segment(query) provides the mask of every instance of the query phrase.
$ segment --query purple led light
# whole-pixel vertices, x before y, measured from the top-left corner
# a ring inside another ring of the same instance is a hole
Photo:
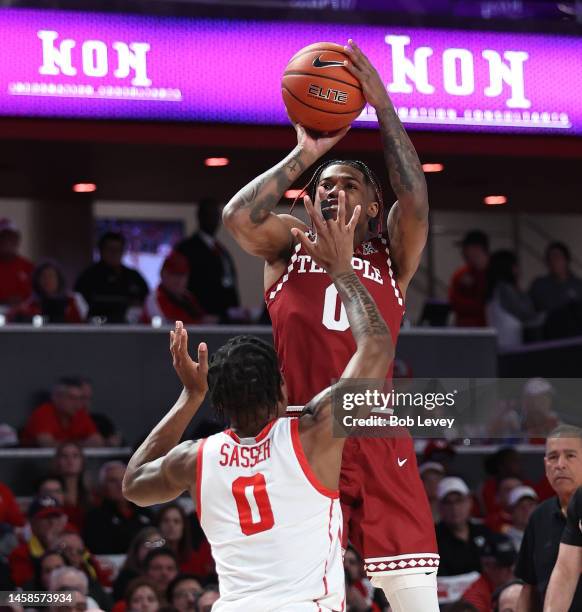
[[[431,130],[532,132],[582,134],[582,39],[562,36],[452,31],[376,26],[156,18],[139,16],[16,9],[0,9],[0,21],[3,38],[3,52],[0,61],[0,115],[11,116],[56,117],[274,124],[288,123],[280,93],[280,79],[289,58],[301,48],[316,41],[344,42],[353,37],[376,65],[406,126]],[[375,126],[375,114],[368,107],[355,125]]]

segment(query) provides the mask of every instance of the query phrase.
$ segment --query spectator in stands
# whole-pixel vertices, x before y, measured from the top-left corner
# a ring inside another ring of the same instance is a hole
[[[440,556],[439,575],[444,576],[453,576],[480,570],[480,553],[486,539],[491,533],[489,529],[470,520],[472,501],[470,491],[465,482],[457,477],[445,477],[439,484],[437,490],[437,497],[440,503],[440,511],[441,520],[436,527],[437,542]]]
[[[149,551],[165,546],[165,541],[156,527],[150,526],[144,528],[134,537],[129,546],[125,560],[115,581],[113,587],[113,596],[116,601],[122,598],[129,583],[135,578],[143,574],[145,570],[144,565],[144,561]]]
[[[487,527],[493,531],[499,533],[505,533],[511,524],[511,516],[509,504],[509,496],[513,490],[523,484],[521,480],[513,476],[506,476],[498,481],[496,500],[496,510],[487,514],[484,522]]]
[[[582,485],[582,429],[572,426],[562,425],[552,431],[547,440],[544,462],[547,479],[557,495],[540,504],[531,515],[525,530],[515,572],[516,576],[525,582],[520,597],[518,611],[541,610],[547,588],[553,568],[556,562],[563,529],[566,524],[566,509],[575,490]],[[582,610],[582,581],[579,580],[571,610]]]
[[[5,523],[10,525],[13,527],[22,527],[25,523],[24,518],[17,501],[11,489],[5,483],[0,483],[0,523]]]
[[[213,604],[219,599],[219,591],[217,585],[207,585],[202,592],[199,597],[197,603],[197,612],[211,612]]]
[[[178,561],[176,556],[171,549],[162,547],[163,548],[154,549],[148,552],[144,561],[145,576],[151,579],[160,593],[165,594],[171,581],[175,579],[178,574]]]
[[[498,492],[499,483],[506,478],[516,478],[522,480],[522,470],[520,456],[518,452],[512,447],[503,447],[491,455],[487,456],[484,461],[484,466],[485,472],[489,475],[482,485],[480,493],[485,514],[492,514],[500,510]]]
[[[205,312],[219,317],[223,320],[229,320],[229,309],[237,309],[239,305],[236,272],[233,259],[226,249],[215,237],[221,223],[222,208],[216,200],[210,199],[202,199],[198,205],[198,220],[199,230],[189,238],[176,245],[175,250],[183,254],[189,262],[190,270],[188,289],[195,297]]]
[[[449,288],[449,300],[452,309],[455,314],[455,324],[460,327],[482,327],[486,326],[485,311],[485,305],[487,286],[486,272],[489,259],[489,240],[486,234],[479,230],[472,230],[467,233],[460,244],[465,265],[456,271],[452,277]]]
[[[109,417],[102,413],[97,413],[93,411],[93,397],[94,399],[93,383],[89,378],[81,377],[81,394],[84,407],[94,421],[99,433],[102,437],[104,442],[104,446],[111,447],[119,447],[122,443],[122,437]]]
[[[102,500],[100,505],[92,508],[87,513],[83,532],[84,540],[91,551],[95,554],[125,554],[134,536],[151,521],[149,511],[138,507],[125,499],[122,493],[122,481],[126,465],[118,461],[111,461],[104,464],[101,468],[99,474],[100,493]]]
[[[167,601],[179,612],[196,612],[196,600],[203,589],[199,581],[198,577],[192,574],[179,574],[168,586],[166,594]]]
[[[131,307],[140,311],[149,290],[146,282],[138,271],[127,267],[122,264],[122,259],[125,247],[125,239],[121,233],[113,232],[107,232],[100,239],[98,245],[100,253],[100,260],[85,270],[78,279],[75,286],[75,290],[82,294],[89,305],[89,318],[96,317],[102,317],[108,323],[126,323],[132,316]]]
[[[554,389],[551,383],[547,379],[536,377],[528,380],[524,385],[522,392],[522,397],[521,416],[523,428],[525,435],[525,442],[532,444],[544,444],[549,433],[559,425],[559,420],[557,414],[553,409],[554,397]]]
[[[534,340],[544,317],[537,314],[529,295],[520,289],[518,280],[519,274],[518,262],[514,252],[507,250],[500,250],[491,255],[487,275],[487,301],[486,312],[488,324],[496,329],[498,333],[498,343],[501,348],[507,348],[519,346],[523,343],[526,336]]]
[[[65,441],[75,441],[85,446],[102,446],[103,442],[94,423],[82,404],[81,384],[79,379],[67,377],[59,380],[53,389],[51,401],[44,403],[34,410],[24,428],[21,438],[23,446],[33,446],[54,447]]]
[[[362,558],[350,545],[346,550],[344,557],[344,566],[346,577],[346,602],[348,611],[352,610],[355,612],[376,612],[380,609],[373,601],[375,589],[366,575]]]
[[[497,589],[492,596],[493,612],[518,612],[518,602],[524,583],[518,579],[513,579],[508,582]]]
[[[445,475],[445,470],[442,464],[434,461],[423,462],[419,467],[419,472],[431,507],[434,523],[440,521],[439,506],[439,501],[437,497],[437,490],[439,484]]]
[[[31,282],[34,265],[27,259],[19,255],[20,233],[15,225],[9,219],[0,219],[0,306],[14,306],[24,301],[30,297],[32,290]]]
[[[131,581],[127,588],[124,599],[126,603],[128,612],[157,612],[162,604],[161,598],[154,583],[150,579],[143,577],[138,577]]]
[[[23,586],[23,591],[44,591],[49,590],[49,582],[52,571],[58,568],[66,566],[66,561],[64,557],[59,551],[49,550],[40,557],[38,562],[35,566],[34,579]]]
[[[102,585],[107,586],[108,581],[108,577],[96,558],[88,551],[81,537],[76,533],[68,531],[62,534],[58,540],[55,548],[63,554],[67,562],[67,566],[73,567],[81,571],[87,576],[88,582],[88,587],[87,594],[95,600],[102,609],[110,609],[112,604],[111,598],[104,590]]]
[[[479,612],[490,612],[493,594],[497,588],[514,578],[513,569],[516,559],[516,551],[511,541],[507,536],[500,534],[490,534],[481,552],[481,576],[462,594],[462,599],[474,605]]]
[[[59,266],[52,262],[46,262],[39,265],[32,274],[32,284],[33,292],[31,297],[10,311],[8,315],[9,320],[16,322],[31,322],[35,316],[42,315],[46,323],[81,323],[87,319],[88,307],[83,297],[78,293],[74,293],[67,290],[65,277]]]
[[[538,496],[534,489],[528,486],[521,485],[515,488],[509,493],[508,500],[508,506],[511,517],[511,524],[505,533],[513,542],[515,549],[519,551],[525,530],[530,516],[537,506],[539,501]]]
[[[170,503],[160,509],[157,519],[157,525],[168,547],[172,549],[178,559],[180,571],[201,576],[207,576],[214,572],[214,564],[211,554],[210,547],[207,542],[195,552],[192,547],[192,538],[188,521],[185,512],[178,503]]]
[[[570,267],[571,259],[570,250],[563,242],[553,242],[547,246],[545,257],[549,274],[535,279],[532,284],[529,292],[537,311],[545,313],[546,317],[544,329],[544,336],[548,339],[552,339],[578,335],[582,335],[582,280],[573,274]]]
[[[83,572],[73,567],[67,566],[53,570],[50,575],[49,584],[51,591],[75,591],[83,596],[82,600],[77,599],[73,609],[79,612],[84,608],[78,607],[79,600],[85,602],[85,609],[100,609],[96,601],[88,594],[89,584],[87,577]],[[62,611],[66,607],[59,607],[54,610]]]
[[[142,317],[143,322],[150,323],[153,317],[159,317],[162,323],[168,324],[173,323],[177,320],[181,320],[186,324],[196,324],[204,322],[217,322],[217,318],[210,317],[211,321],[208,321],[204,311],[194,296],[187,289],[190,268],[187,258],[179,252],[172,252],[164,261],[160,274],[160,283],[156,290],[149,294],[146,300]]]
[[[58,539],[65,529],[67,522],[67,517],[62,508],[55,499],[49,496],[42,496],[36,498],[31,502],[28,513],[32,535],[29,541],[22,543],[10,553],[9,560],[12,578],[15,584],[20,586],[34,578],[35,566],[46,551],[54,547]]]
[[[84,518],[89,505],[89,493],[85,484],[85,462],[81,446],[74,442],[64,442],[58,446],[56,451],[53,470],[55,475],[63,484],[63,507],[71,523],[81,530],[83,526]]]

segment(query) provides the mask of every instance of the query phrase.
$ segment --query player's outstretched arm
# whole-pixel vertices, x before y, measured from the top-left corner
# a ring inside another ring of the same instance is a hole
[[[193,490],[198,442],[187,441],[181,444],[179,442],[185,430],[202,403],[207,392],[208,350],[205,343],[201,343],[198,348],[198,363],[193,361],[188,354],[188,335],[182,323],[178,321],[174,331],[170,333],[170,347],[174,367],[184,387],[182,392],[176,403],[152,431],[130,459],[123,480],[123,494],[129,500],[140,506],[146,506],[173,500],[185,490]]]
[[[582,572],[582,547],[560,543],[558,559],[552,573],[547,592],[545,597],[544,612],[567,612],[570,608],[579,579]]]
[[[427,188],[423,170],[415,149],[407,134],[389,97],[385,86],[375,68],[354,42],[351,39],[345,48],[350,60],[347,64],[348,70],[360,80],[367,102],[375,108],[379,122],[383,148],[391,185],[398,199],[390,211],[388,219],[388,230],[391,248],[396,263],[400,288],[404,291],[418,267],[428,234],[428,216],[429,210]]]
[[[350,388],[350,379],[384,379],[394,355],[394,344],[389,330],[374,301],[352,268],[353,235],[361,209],[358,205],[349,224],[345,223],[345,192],[340,191],[338,195],[338,211],[337,220],[324,220],[320,209],[315,210],[308,197],[304,201],[317,233],[316,238],[312,241],[301,230],[292,230],[313,260],[325,269],[331,277],[344,305],[357,348],[355,353],[346,367],[339,382],[313,399],[305,409],[306,417],[301,419],[300,429],[306,454],[312,468],[325,485],[336,489],[344,439],[333,435],[332,399]]]
[[[303,172],[332,147],[347,133],[348,128],[325,137],[316,138],[305,130],[301,125],[297,124],[296,128],[298,144],[288,156],[278,164],[250,182],[231,199],[223,210],[223,222],[243,249],[253,255],[264,258],[269,264],[280,260],[287,261],[291,254],[294,240],[290,230],[295,227],[307,228],[302,221],[289,215],[275,215],[274,210],[286,191]]]

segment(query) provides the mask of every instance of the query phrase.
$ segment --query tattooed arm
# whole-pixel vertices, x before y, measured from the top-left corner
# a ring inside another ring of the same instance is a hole
[[[375,108],[379,122],[385,160],[387,164],[390,182],[398,200],[391,208],[388,218],[388,230],[391,250],[395,261],[400,289],[404,292],[417,268],[425,245],[428,232],[428,215],[429,211],[426,181],[418,156],[389,98],[384,84],[374,67],[353,41],[349,41],[351,47],[345,47],[351,62],[346,66],[361,82],[367,102]]]
[[[308,462],[320,481],[329,488],[337,489],[344,437],[334,437],[333,426],[334,422],[333,403],[341,401],[339,396],[349,393],[359,393],[377,388],[373,380],[384,380],[394,355],[394,344],[389,330],[374,301],[352,268],[352,263],[354,232],[361,209],[358,205],[350,222],[345,223],[345,191],[339,191],[337,220],[324,221],[320,211],[315,210],[309,198],[305,198],[305,204],[316,230],[316,237],[313,242],[301,231],[294,228],[293,232],[312,259],[326,270],[332,279],[345,308],[352,333],[356,342],[356,350],[341,376],[339,382],[321,393],[308,404],[300,421],[300,432],[301,440]],[[373,379],[368,386],[366,379]]]
[[[289,215],[275,215],[274,210],[286,191],[303,173],[311,165],[341,139],[347,133],[346,129],[325,137],[316,138],[300,125],[296,125],[298,144],[284,160],[252,181],[237,193],[229,202],[223,212],[223,220],[227,228],[233,235],[242,248],[251,254],[262,257],[269,263],[288,259],[294,240],[290,230],[294,227],[306,229],[304,222]]]

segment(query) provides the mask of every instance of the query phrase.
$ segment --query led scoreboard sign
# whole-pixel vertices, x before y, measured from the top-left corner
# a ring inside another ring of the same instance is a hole
[[[342,42],[354,38],[376,66],[405,125],[431,130],[582,134],[582,39],[566,36],[425,29],[379,26],[203,19],[184,19],[25,9],[0,9],[3,50],[0,60],[0,115],[11,116],[272,124],[288,123],[279,85],[285,65],[298,49],[317,41]],[[372,127],[377,119],[368,106],[354,124]]]

